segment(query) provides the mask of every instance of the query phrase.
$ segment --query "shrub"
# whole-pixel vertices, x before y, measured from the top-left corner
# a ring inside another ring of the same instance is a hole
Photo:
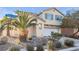
[[[42,45],[38,45],[37,47],[37,51],[44,51],[44,49]]]
[[[34,47],[31,45],[27,45],[27,50],[30,51],[34,51]]]
[[[14,47],[10,48],[10,51],[19,51],[21,50],[17,47]]]
[[[27,40],[26,39],[28,38],[20,35],[19,38],[21,42],[26,42]]]
[[[44,38],[40,38],[42,39],[40,40],[43,46],[47,44],[48,39]]]
[[[7,37],[2,37],[0,41],[0,45],[5,44],[7,43],[8,39]]]
[[[57,43],[56,41],[54,45],[55,47],[56,48],[62,48],[62,44],[61,43],[57,41]]]
[[[65,45],[69,47],[73,47],[74,45],[74,41],[70,40],[66,40],[65,43]]]
[[[51,32],[51,36],[54,38],[58,38],[62,36],[63,35],[59,33],[55,33]]]
[[[48,50],[54,50],[53,42],[54,41],[50,40],[48,42]]]
[[[46,43],[42,43],[43,46],[47,44]]]
[[[32,37],[30,37],[29,40],[32,40]]]

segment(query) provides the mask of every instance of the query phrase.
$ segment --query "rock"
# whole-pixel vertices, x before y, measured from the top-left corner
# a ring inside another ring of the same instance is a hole
[[[4,36],[0,38],[0,45],[5,44],[7,43],[9,38],[6,36]]]

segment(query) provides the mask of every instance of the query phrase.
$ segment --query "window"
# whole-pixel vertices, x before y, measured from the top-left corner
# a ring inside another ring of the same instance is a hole
[[[47,19],[47,12],[45,15],[45,19]]]
[[[53,20],[53,14],[46,13],[45,15],[45,19],[52,20]]]
[[[58,15],[55,15],[55,19],[58,20],[62,20],[62,16]]]

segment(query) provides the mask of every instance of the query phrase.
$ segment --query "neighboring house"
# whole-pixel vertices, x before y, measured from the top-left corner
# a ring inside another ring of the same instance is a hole
[[[37,25],[34,25],[28,28],[28,37],[34,36],[41,37],[46,36],[50,36],[52,31],[53,32],[61,33],[61,28],[59,26],[61,25],[62,21],[62,20],[64,16],[60,11],[55,8],[50,8],[46,10],[45,10],[38,14],[31,14],[29,15],[34,17],[31,19],[35,19],[37,21],[33,22]],[[15,33],[17,32],[12,32]],[[11,34],[12,36],[12,33]],[[14,33],[14,35],[15,35],[15,34]],[[17,33],[17,35],[18,35],[18,34]]]

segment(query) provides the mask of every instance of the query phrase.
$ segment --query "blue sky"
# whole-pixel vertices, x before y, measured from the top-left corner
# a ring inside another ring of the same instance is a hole
[[[47,7],[0,7],[0,19],[6,14],[15,14],[15,11],[18,10],[29,11],[27,12],[39,13],[44,10],[49,8]],[[79,8],[75,7],[58,7],[56,8],[64,14],[66,14],[66,11],[76,9],[76,10],[79,9]]]

